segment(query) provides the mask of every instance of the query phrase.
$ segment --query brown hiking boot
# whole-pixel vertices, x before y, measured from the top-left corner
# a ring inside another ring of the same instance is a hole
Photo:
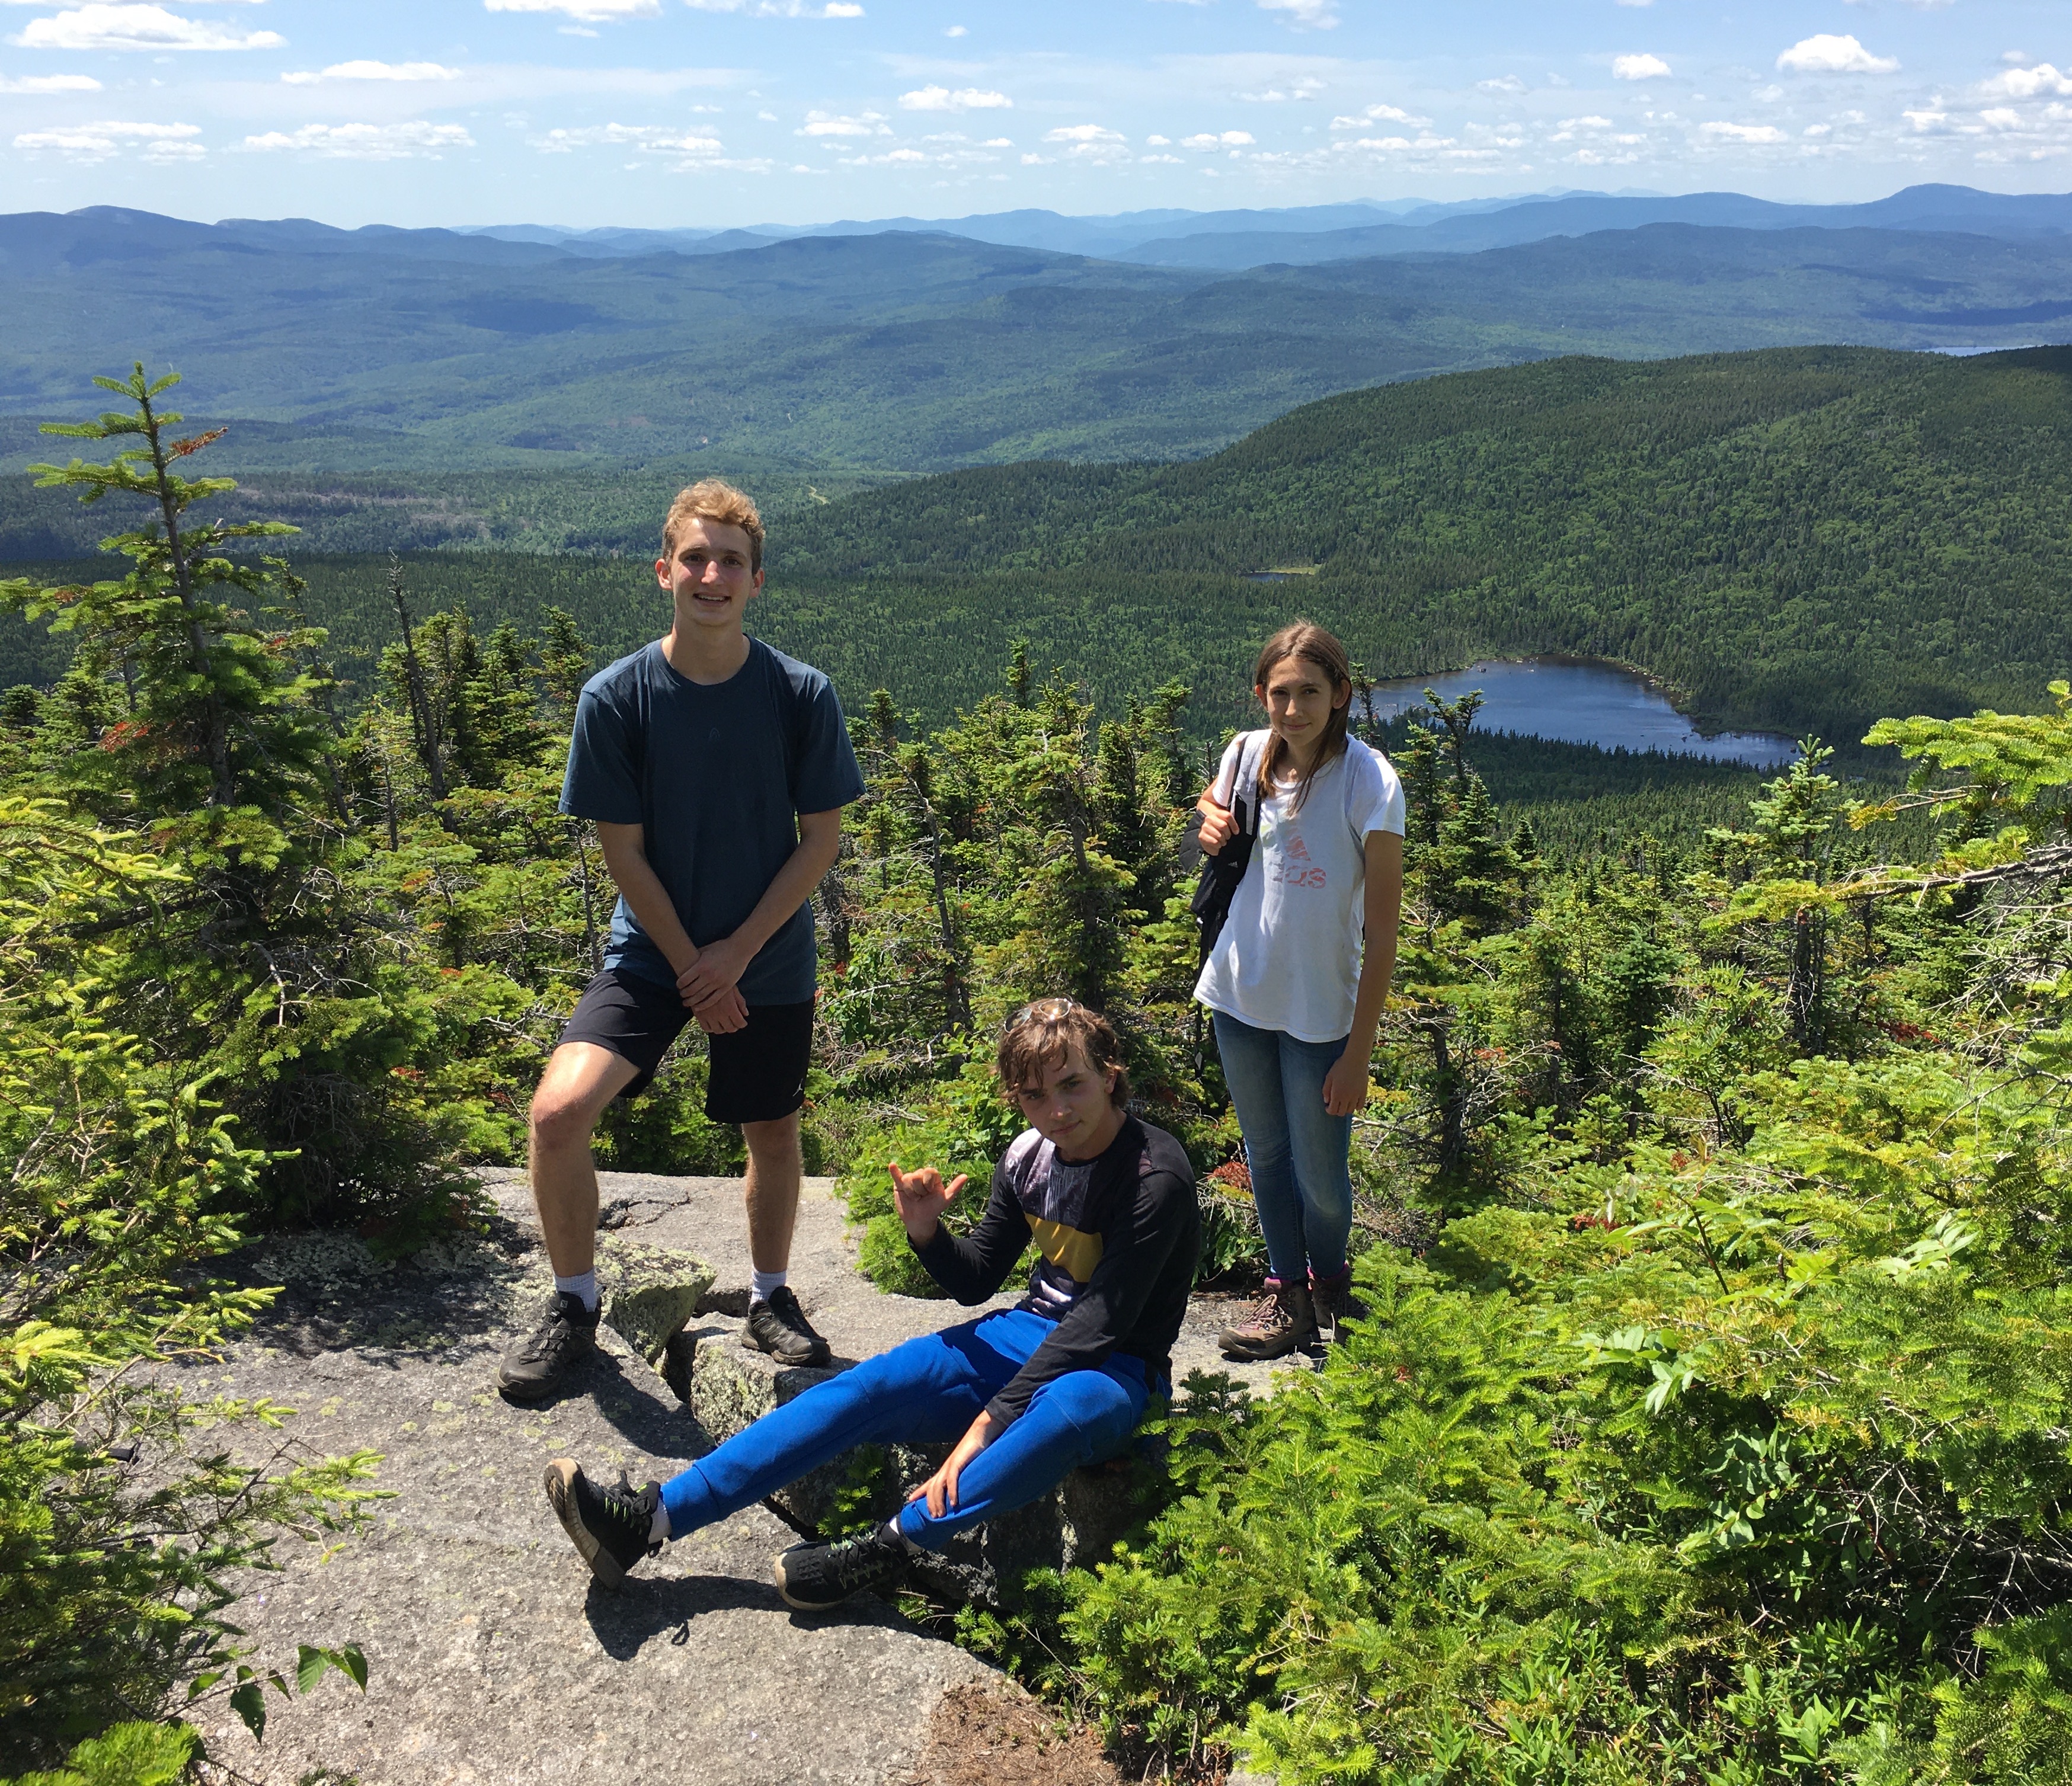
[[[1318,1279],[1313,1273],[1309,1287],[1315,1317],[1320,1330],[1328,1324],[1331,1344],[1339,1344],[1347,1336],[1343,1324],[1347,1320],[1359,1320],[1367,1311],[1353,1293],[1351,1267],[1348,1266],[1340,1275],[1330,1279]]]
[[[1242,1320],[1223,1330],[1218,1340],[1224,1355],[1235,1360],[1265,1361],[1318,1344],[1316,1312],[1309,1288],[1304,1283],[1286,1283],[1271,1279],[1267,1280],[1268,1294]]]

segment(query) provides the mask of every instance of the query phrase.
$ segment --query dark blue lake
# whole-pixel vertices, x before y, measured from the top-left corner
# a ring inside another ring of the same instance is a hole
[[[1475,723],[1481,729],[1527,734],[1552,740],[1639,751],[1653,749],[1775,768],[1794,761],[1798,752],[1792,739],[1769,733],[1725,733],[1704,737],[1646,679],[1610,664],[1542,659],[1477,663],[1466,670],[1377,684],[1375,714],[1384,718],[1423,706],[1428,687],[1449,701],[1478,688],[1486,697]]]

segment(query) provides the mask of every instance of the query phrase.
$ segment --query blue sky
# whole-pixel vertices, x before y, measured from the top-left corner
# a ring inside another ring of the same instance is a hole
[[[1452,199],[1557,188],[1737,189],[1784,199],[1857,200],[1928,179],[2024,191],[2072,188],[2072,6],[2054,0],[169,0],[150,5],[0,0],[0,136],[7,211],[123,203],[191,217],[307,216],[334,224],[718,226],[1044,207],[1068,212],[1310,203],[1364,197]]]

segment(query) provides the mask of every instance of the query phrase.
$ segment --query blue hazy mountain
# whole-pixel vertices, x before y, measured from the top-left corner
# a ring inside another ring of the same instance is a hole
[[[2072,195],[2004,195],[1950,185],[1919,185],[1869,203],[1783,204],[1734,193],[1552,192],[1437,203],[1412,199],[1264,209],[1202,211],[1165,209],[1076,217],[1034,208],[934,220],[906,216],[799,226],[764,224],[739,230],[549,230],[534,226],[497,226],[480,233],[558,247],[570,253],[613,257],[649,249],[707,253],[808,235],[860,235],[898,232],[951,234],[989,243],[1150,264],[1223,269],[1427,252],[1468,252],[1665,222],[1746,229],[1871,228],[2010,236],[2072,232]]]
[[[64,417],[98,404],[87,376],[142,359],[187,374],[188,408],[300,430],[307,466],[366,462],[369,432],[394,437],[393,463],[487,464],[511,453],[642,458],[707,450],[807,465],[906,471],[1021,458],[1182,458],[1211,451],[1303,402],[1359,386],[1581,352],[1630,359],[1820,343],[1967,351],[2060,339],[2072,322],[2072,235],[2038,231],[1997,236],[1919,228],[1722,227],[1667,221],[1500,246],[1223,271],[1090,257],[932,231],[802,236],[746,248],[654,248],[639,236],[619,256],[455,230],[336,229],[303,220],[198,224],[130,210],[0,217],[0,296],[13,322],[0,353],[0,416]],[[1959,201],[1918,189],[1898,198],[1933,220]],[[1502,210],[1445,215],[1425,232],[1506,218]],[[2007,210],[2048,223],[2052,200]],[[1565,197],[1544,206],[1661,202]]]

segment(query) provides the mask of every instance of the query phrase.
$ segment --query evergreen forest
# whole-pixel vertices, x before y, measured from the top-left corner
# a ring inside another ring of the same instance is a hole
[[[1031,1575],[1002,1608],[912,1607],[1102,1732],[1132,1772],[1205,1783],[1235,1760],[1300,1786],[2072,1781],[2072,685],[2062,678],[2063,358],[2049,351],[1965,361],[1798,349],[1644,367],[1572,359],[1328,399],[1197,465],[969,471],[787,514],[759,627],[834,671],[870,786],[818,897],[822,962],[807,1168],[840,1179],[868,1275],[893,1293],[926,1291],[881,1187],[887,1156],[984,1174],[1020,1125],[990,1080],[989,1034],[1030,997],[1066,992],[1114,1018],[1145,1115],[1182,1138],[1200,1176],[1213,1279],[1259,1273],[1235,1119],[1190,994],[1198,948],[1179,839],[1260,640],[1296,606],[1344,630],[1367,676],[1520,648],[1606,652],[1663,673],[1712,714],[1803,729],[1800,758],[1781,775],[1485,737],[1473,696],[1361,733],[1392,754],[1410,795],[1403,953],[1355,1139],[1360,1323],[1350,1341],[1264,1398],[1201,1375],[1181,1386],[1137,1478],[1140,1523],[1099,1568]],[[546,556],[305,557],[207,470],[215,443],[139,366],[45,478],[97,519],[108,551],[0,582],[40,659],[0,699],[0,1768],[42,1781],[179,1780],[199,1762],[193,1707],[224,1700],[258,1732],[282,1697],[364,1689],[368,1659],[323,1632],[287,1657],[241,1641],[236,1595],[297,1545],[352,1543],[371,1520],[379,1459],[327,1454],[282,1409],[207,1398],[174,1368],[249,1329],[268,1301],[224,1263],[252,1236],[340,1227],[402,1255],[481,1217],[470,1167],[519,1160],[529,1087],[599,955],[611,896],[594,836],[556,811],[566,737],[583,680],[657,622],[638,564]],[[601,1164],[676,1173],[737,1170],[738,1135],[705,1122],[694,1046],[600,1131]]]
[[[2029,707],[2063,663],[2062,590],[2072,570],[2072,359],[2062,347],[1959,358],[1861,348],[1788,349],[1655,362],[1568,359],[1381,386],[1305,405],[1211,458],[1178,465],[1022,463],[862,487],[774,479],[769,585],[754,623],[771,642],[828,670],[852,711],[881,685],[936,725],[982,698],[1016,638],[1119,716],[1131,694],[1177,678],[1198,692],[1188,723],[1199,741],[1237,722],[1250,650],[1294,606],[1335,630],[1374,676],[1422,675],[1487,657],[1564,652],[1624,660],[1662,678],[1689,710],[1722,726],[1827,736],[1858,766],[1857,739],[1882,715]],[[545,503],[532,473],[506,487],[492,549],[409,554],[408,574],[426,611],[466,609],[483,627],[537,631],[549,607],[567,611],[607,662],[660,630],[649,535],[682,463],[631,478],[573,480]],[[345,509],[327,522],[308,499],[284,512],[310,527],[295,560],[343,679],[365,688],[393,626],[388,550],[307,551],[331,527],[364,549],[385,511]],[[65,636],[0,618],[0,684],[50,681],[63,666]],[[77,576],[98,512],[68,503],[66,521],[14,536],[18,556],[47,556],[53,580]],[[518,507],[563,543],[577,537],[625,554],[508,550]],[[232,520],[269,518],[228,491],[209,510]]]

